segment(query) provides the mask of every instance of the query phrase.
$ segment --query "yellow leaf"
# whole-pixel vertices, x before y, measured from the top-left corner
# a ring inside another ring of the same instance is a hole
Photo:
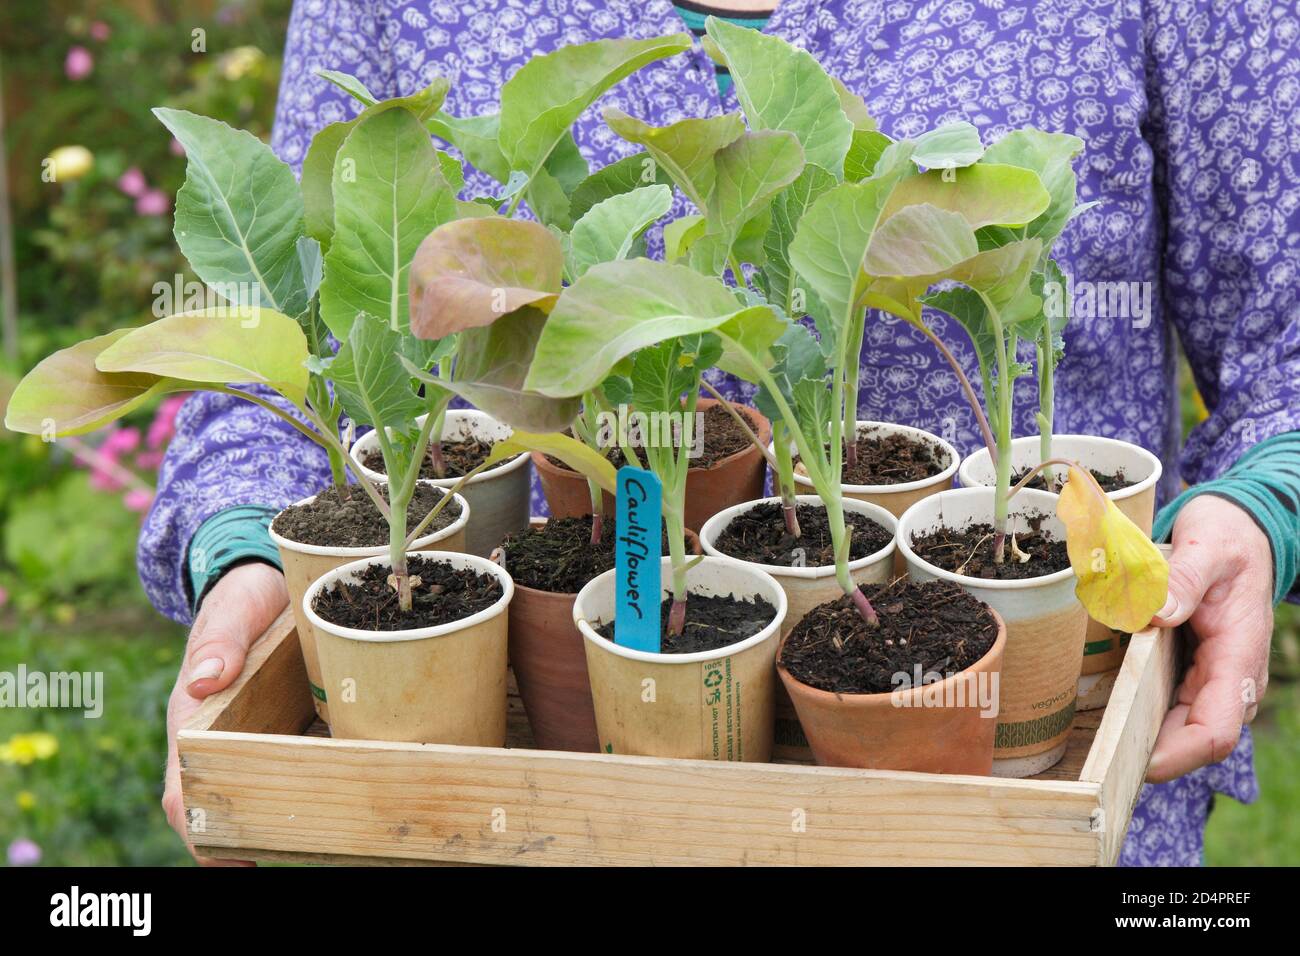
[[[507,440],[494,442],[493,450],[486,463],[491,464],[508,459],[522,452],[538,451],[559,459],[571,468],[590,480],[594,480],[602,489],[612,494],[616,493],[616,470],[605,457],[582,442],[561,433],[530,433],[515,429]]]
[[[1066,526],[1069,558],[1077,579],[1076,594],[1094,619],[1113,629],[1131,633],[1145,627],[1167,598],[1168,564],[1154,544],[1104,493],[1090,473],[1071,464],[1068,480],[1061,490],[1056,513]]]

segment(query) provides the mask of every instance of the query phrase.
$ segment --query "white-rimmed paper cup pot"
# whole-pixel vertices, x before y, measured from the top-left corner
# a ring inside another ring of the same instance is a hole
[[[1120,510],[1145,532],[1150,535],[1154,516],[1156,487],[1162,475],[1162,465],[1158,457],[1140,446],[1122,440],[1086,435],[1053,435],[1053,456],[1074,460],[1096,472],[1113,474],[1120,471],[1133,485],[1106,494]],[[1089,710],[1104,707],[1115,682],[1127,645],[1126,635],[1090,618],[1079,684],[1078,710]],[[987,449],[980,449],[963,461],[957,474],[963,487],[992,486],[996,479],[995,467]],[[1040,439],[1037,435],[1012,440],[1012,472],[1035,466],[1041,461]]]
[[[362,558],[385,555],[389,550],[387,545],[372,547],[330,547],[298,543],[276,532],[272,521],[269,535],[278,549],[315,709],[321,719],[329,724],[328,700],[322,680],[317,650],[317,640],[311,624],[303,609],[303,598],[312,583],[328,572]],[[453,497],[461,512],[448,526],[420,537],[412,543],[411,551],[463,551],[465,547],[465,531],[470,515],[470,508],[463,497],[458,494]],[[295,506],[308,504],[315,500],[315,495],[295,502]],[[358,488],[355,493],[365,494]]]
[[[756,635],[715,651],[684,654],[657,654],[625,648],[601,637],[594,628],[615,618],[614,570],[596,577],[578,594],[573,617],[584,639],[601,750],[605,752],[690,759],[765,762],[771,759],[773,736],[774,660],[786,608],[785,593],[771,576],[741,563],[707,556],[687,573],[690,595],[733,595],[740,599],[761,596],[775,608],[773,619]],[[662,559],[662,581],[667,585],[671,577],[670,560]]]
[[[1071,568],[1036,578],[1016,580],[990,580],[951,573],[921,559],[911,547],[912,536],[943,526],[957,531],[973,523],[992,523],[994,502],[992,488],[948,490],[915,503],[899,520],[898,543],[912,581],[939,579],[953,581],[996,610],[1006,623],[1007,641],[1003,662],[993,775],[1019,778],[1039,773],[1055,764],[1064,754],[1076,707],[1077,682],[1088,618],[1075,593],[1075,576]],[[1026,529],[1026,515],[1042,515],[1042,528],[1064,541],[1065,527],[1055,515],[1057,495],[1025,488],[1012,501],[1012,530]]]
[[[838,583],[834,565],[796,567],[762,564],[731,557],[715,547],[716,540],[734,518],[763,503],[781,503],[779,496],[744,503],[724,510],[709,519],[701,530],[700,537],[705,553],[763,571],[775,579],[787,597],[787,610],[781,632],[783,638],[814,607],[840,597],[843,593]],[[893,576],[895,562],[897,518],[882,506],[845,497],[844,511],[866,516],[886,528],[893,536],[886,547],[849,563],[850,577],[858,584],[883,583]],[[774,755],[783,759],[812,759],[813,755],[799,722],[794,705],[783,683],[776,684],[774,747]],[[799,495],[796,502],[807,505],[822,505],[822,500],[815,495]]]
[[[915,502],[951,487],[960,462],[960,455],[950,443],[932,433],[918,428],[891,423],[864,420],[857,422],[857,436],[904,434],[916,439],[930,442],[937,446],[942,456],[946,456],[947,463],[940,472],[928,478],[904,483],[871,485],[841,484],[845,496],[877,505],[884,508],[896,517],[900,517]],[[801,492],[814,493],[813,483],[796,466],[795,481]],[[792,442],[792,450],[798,454]]]
[[[372,565],[391,566],[387,555],[363,559],[332,570],[314,582],[303,598],[303,608],[316,634],[322,679],[331,701],[331,734],[337,738],[498,747],[504,746],[506,729],[507,612],[514,590],[511,577],[495,563],[475,555],[434,551],[420,556],[495,577],[501,584],[503,594],[493,605],[467,618],[441,625],[401,631],[371,631],[342,627],[322,619],[312,606],[317,594],[341,580],[350,579]]]
[[[460,491],[471,507],[472,517],[466,531],[466,552],[487,558],[509,533],[527,528],[530,515],[530,455],[525,452],[502,464],[473,477]],[[449,409],[445,415],[443,441],[475,437],[485,440],[499,440],[510,437],[511,428],[481,411],[473,409]],[[366,467],[363,462],[367,454],[379,450],[377,436],[372,430],[357,440],[351,448],[352,465],[374,480],[387,480],[385,476]],[[455,487],[459,478],[428,479],[442,488]]]

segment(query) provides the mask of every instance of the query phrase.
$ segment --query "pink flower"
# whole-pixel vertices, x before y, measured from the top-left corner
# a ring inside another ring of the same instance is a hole
[[[161,403],[148,430],[147,443],[150,449],[159,449],[175,434],[174,422],[177,415],[188,396],[184,394],[169,397]]]
[[[156,189],[149,189],[136,199],[135,208],[138,215],[145,216],[163,216],[170,210],[170,199],[163,191]]]
[[[132,489],[123,496],[123,501],[125,505],[129,510],[137,512],[143,512],[148,509],[153,499],[153,493],[147,490],[141,489]]]
[[[141,434],[138,428],[132,427],[114,428],[100,446],[100,451],[115,458],[119,454],[133,452],[140,446]]]
[[[169,147],[172,154],[178,156],[185,156],[185,151],[184,147],[179,140],[173,137]]]
[[[93,39],[99,42],[105,42],[111,35],[111,29],[109,25],[102,21],[95,21],[91,23],[89,30],[90,35]]]
[[[0,587],[0,609],[7,605],[9,598],[8,590],[1,586]]]
[[[158,469],[163,461],[164,455],[162,451],[145,451],[137,455],[135,459],[135,467],[140,470],[145,471],[154,471]]]
[[[118,179],[117,186],[124,194],[133,198],[140,198],[148,189],[148,184],[144,175],[139,168],[133,166],[125,171]]]
[[[78,81],[83,79],[90,75],[94,67],[94,59],[91,53],[85,48],[78,45],[70,48],[67,54],[64,67],[66,76],[71,80]]]
[[[19,838],[10,843],[7,853],[9,865],[17,867],[22,866],[33,866],[38,864],[42,857],[42,851],[36,843],[27,838]]]

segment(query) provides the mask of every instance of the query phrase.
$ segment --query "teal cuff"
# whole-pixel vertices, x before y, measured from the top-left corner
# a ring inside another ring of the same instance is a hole
[[[222,510],[204,521],[191,539],[187,557],[188,577],[193,597],[193,609],[196,614],[207,591],[235,564],[255,559],[282,568],[278,550],[269,535],[270,523],[278,513],[278,509],[257,505],[241,505]]]
[[[1201,495],[1210,494],[1232,502],[1247,512],[1265,533],[1271,545],[1274,559],[1274,603],[1282,602],[1295,588],[1297,575],[1300,571],[1300,432],[1290,432],[1267,439],[1250,449],[1222,477],[1195,485],[1182,493],[1159,512],[1153,526],[1153,541],[1168,541],[1178,512],[1191,500]]]

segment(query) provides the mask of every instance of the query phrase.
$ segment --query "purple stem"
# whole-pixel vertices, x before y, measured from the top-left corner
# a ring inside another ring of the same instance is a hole
[[[668,622],[668,633],[673,636],[680,636],[684,629],[686,609],[686,602],[683,600],[674,600],[671,605]]]
[[[853,602],[859,613],[869,626],[874,628],[879,626],[879,619],[875,610],[860,588],[856,587],[852,590],[851,597]]]

